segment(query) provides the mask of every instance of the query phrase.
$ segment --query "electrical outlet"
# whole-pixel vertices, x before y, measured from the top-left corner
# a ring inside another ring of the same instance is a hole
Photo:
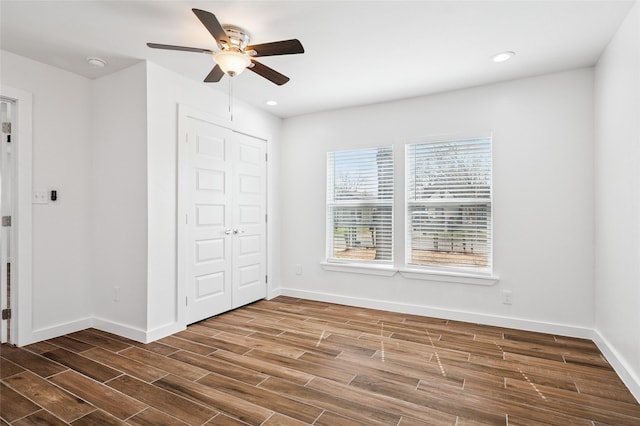
[[[513,302],[513,294],[511,290],[502,290],[502,303],[507,305],[511,305]]]
[[[295,274],[298,275],[302,275],[302,265],[300,264],[296,264],[295,267]]]
[[[32,201],[33,204],[48,204],[49,201],[48,196],[48,191],[44,190],[34,190],[32,196],[33,196]]]
[[[120,300],[120,293],[119,295],[120,288],[116,286],[114,287],[113,288],[113,301],[115,302],[119,302]]]

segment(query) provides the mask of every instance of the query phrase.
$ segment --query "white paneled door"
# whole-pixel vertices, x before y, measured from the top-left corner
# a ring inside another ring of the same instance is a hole
[[[186,239],[185,243],[186,315],[187,323],[192,323],[266,297],[266,141],[234,132],[229,129],[205,120],[188,117],[183,163],[181,190],[185,190],[186,213],[185,217]]]
[[[233,224],[232,258],[233,278],[232,295],[233,307],[238,307],[257,300],[266,297],[266,146],[266,142],[245,135],[236,133],[232,139],[232,148],[234,168],[232,176],[233,198]]]

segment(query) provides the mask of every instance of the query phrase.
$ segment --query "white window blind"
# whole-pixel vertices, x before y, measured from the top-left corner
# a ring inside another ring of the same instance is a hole
[[[329,152],[327,158],[327,257],[329,261],[391,263],[393,258],[393,180],[394,176],[392,146],[365,149]]]
[[[407,264],[420,266],[473,269],[487,272],[491,271],[492,249],[492,166],[490,137],[412,144],[407,145],[406,184],[407,198]]]

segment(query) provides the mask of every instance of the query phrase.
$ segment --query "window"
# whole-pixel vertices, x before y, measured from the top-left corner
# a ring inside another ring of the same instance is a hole
[[[492,183],[491,138],[475,138],[435,142],[410,144],[406,147],[407,253],[407,263],[411,266],[464,270],[472,272],[491,272],[492,252]]]
[[[367,262],[383,264],[391,264],[393,260],[393,206],[394,188],[393,152],[392,147],[375,148],[329,152],[327,160],[327,260],[338,262]]]

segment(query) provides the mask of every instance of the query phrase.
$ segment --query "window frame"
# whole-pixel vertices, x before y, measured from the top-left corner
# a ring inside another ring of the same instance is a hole
[[[409,140],[405,143],[404,168],[404,233],[403,237],[404,255],[404,265],[400,272],[405,278],[416,279],[429,279],[470,284],[489,285],[495,284],[499,279],[493,274],[494,239],[493,182],[493,137],[491,133],[480,132],[472,134],[417,138]],[[441,202],[410,201],[411,188],[410,183],[410,147],[418,145],[454,143],[487,138],[489,146],[488,159],[490,163],[489,170],[490,181],[488,198],[479,198],[474,201],[455,202],[454,200]],[[485,204],[489,206],[490,214],[487,223],[488,241],[489,249],[487,255],[487,266],[483,267],[425,264],[412,263],[412,246],[411,233],[413,223],[410,217],[412,206],[435,206],[439,205],[452,206],[456,205],[460,206],[476,204]]]
[[[326,245],[325,252],[325,260],[321,266],[326,270],[369,273],[376,275],[393,275],[398,270],[394,268],[395,257],[395,228],[394,224],[396,199],[395,182],[395,152],[393,145],[354,148],[342,150],[327,151],[325,172],[327,185],[325,193],[326,197],[325,216],[326,225],[325,232]],[[334,207],[355,208],[377,207],[380,206],[390,208],[389,230],[390,236],[388,240],[390,259],[374,260],[351,258],[339,258],[334,256],[335,233],[334,229],[335,217],[331,214]],[[356,200],[331,200],[331,194],[335,195],[335,187],[329,188],[334,177],[330,176],[330,171],[335,171],[335,165],[330,169],[330,157],[338,153],[373,151],[377,154],[382,149],[388,149],[390,153],[390,181],[387,189],[391,190],[390,198],[386,199]]]
[[[391,260],[387,262],[331,258],[333,247],[328,230],[333,229],[333,222],[329,220],[329,186],[329,177],[325,175],[327,186],[325,190],[325,257],[319,264],[324,271],[391,277],[399,273],[403,278],[425,282],[468,285],[493,286],[501,280],[494,272],[494,194],[493,177],[494,173],[493,144],[493,134],[489,131],[474,132],[474,133],[446,135],[405,139],[403,143],[396,140],[391,144],[382,146],[358,147],[342,150],[327,151],[327,161],[330,152],[336,152],[372,149],[390,148],[392,153],[393,182],[392,187],[394,192],[390,202],[392,209],[391,229],[392,235],[391,244]],[[408,236],[408,178],[409,168],[407,150],[409,144],[445,142],[455,140],[481,139],[490,138],[491,184],[489,197],[491,209],[490,225],[491,235],[491,248],[489,256],[489,267],[483,270],[457,267],[449,267],[423,266],[409,263]],[[404,218],[396,224],[397,207],[402,204],[404,208]],[[397,164],[396,150],[403,145],[405,150],[401,163]],[[327,162],[325,166],[325,173],[329,171]]]

